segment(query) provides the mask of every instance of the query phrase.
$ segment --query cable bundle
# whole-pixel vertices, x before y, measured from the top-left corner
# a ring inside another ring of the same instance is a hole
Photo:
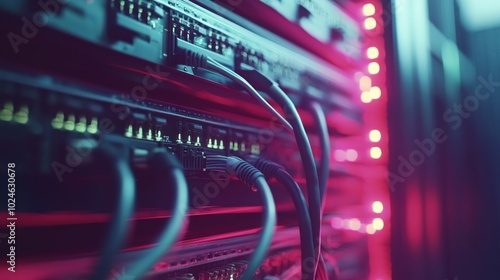
[[[263,201],[264,206],[262,228],[259,240],[249,262],[247,270],[244,273],[242,279],[245,280],[249,280],[253,278],[253,275],[265,258],[271,243],[276,223],[276,208],[272,194],[263,174],[258,170],[247,162],[237,157],[216,156],[207,156],[207,170],[223,170],[235,176],[249,186],[257,188],[258,191]]]
[[[310,217],[305,198],[304,197],[300,188],[289,173],[281,165],[256,156],[248,156],[244,158],[250,163],[263,172],[267,178],[276,178],[279,182],[285,186],[290,195],[299,215],[299,225],[301,244],[301,255],[302,279],[314,279],[315,261],[315,251],[313,241],[313,236]]]

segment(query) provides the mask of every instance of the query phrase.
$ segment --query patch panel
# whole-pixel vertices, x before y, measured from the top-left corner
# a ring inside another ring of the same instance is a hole
[[[363,33],[359,26],[358,22],[352,18],[350,14],[340,7],[348,2],[317,0],[319,1],[308,1],[278,2],[270,0],[261,1],[283,17],[281,21],[271,20],[269,16],[262,20],[261,25],[267,27],[274,26],[280,34],[293,40],[298,44],[313,51],[318,55],[330,60],[334,59],[339,60],[344,59],[338,55],[335,56],[327,52],[336,52],[357,61],[362,60],[362,55]],[[252,7],[248,5],[239,9],[241,13],[248,17],[252,17]],[[299,33],[295,29],[291,30],[287,28],[292,24],[299,26],[303,33]],[[318,44],[305,44],[304,42],[312,41],[316,39]],[[296,17],[291,11],[295,10],[299,11]],[[292,36],[292,32],[298,33],[298,36]],[[320,48],[321,44],[326,48]],[[311,45],[317,47],[312,49]],[[316,24],[312,23],[313,20]]]
[[[150,279],[179,279],[188,275],[192,275],[196,279],[237,279],[244,273],[248,266],[248,257],[253,251],[253,243],[251,234],[234,237],[219,241],[209,241],[202,249],[194,250],[195,244],[188,245],[179,251],[174,250],[172,256],[166,258],[155,267],[155,272]],[[264,279],[266,275],[278,277],[294,266],[300,258],[300,249],[295,245],[296,237],[293,233],[297,233],[297,229],[294,228],[278,229],[273,241],[274,249],[270,251],[267,258],[259,268],[253,279]],[[281,258],[284,262],[278,262]]]
[[[139,105],[126,100],[117,101],[113,98],[103,98],[104,94],[94,100],[95,94],[81,89],[77,95],[70,94],[61,87],[57,90],[38,90],[39,97],[44,100],[36,110],[40,110],[48,117],[37,118],[35,122],[39,125],[50,127],[55,131],[66,132],[71,134],[57,134],[62,141],[67,137],[76,137],[80,134],[95,135],[94,139],[99,139],[111,133],[115,142],[122,143],[129,146],[132,150],[141,149],[147,154],[149,149],[163,146],[176,155],[190,176],[199,176],[205,171],[207,154],[233,155],[250,154],[260,154],[266,146],[258,141],[258,128],[238,126],[230,122],[222,122],[216,117],[151,101]],[[14,106],[13,102],[7,99],[3,104],[2,119],[9,120],[19,119],[22,113],[28,114],[27,105]],[[103,113],[104,108],[111,108],[114,103],[128,108],[126,115]],[[99,130],[105,121],[110,123],[115,129],[109,132]],[[36,86],[22,86],[37,91]],[[74,104],[87,104],[84,106],[78,106]]]
[[[185,170],[192,171],[190,170],[206,171],[206,156],[205,149],[200,147],[194,147],[190,145],[183,145],[181,144],[176,147],[175,152],[176,150],[176,155],[179,161],[183,166]]]
[[[163,279],[174,280],[186,279],[211,280],[227,280],[238,279],[246,270],[248,266],[248,262],[245,260],[235,260],[231,261],[225,261],[215,262],[208,265],[204,265],[197,269],[190,272],[185,271],[190,271],[189,269],[180,271],[181,272],[170,273]],[[184,261],[187,263],[188,261]]]
[[[223,280],[238,279],[246,270],[248,266],[248,262],[244,259],[237,258],[229,261],[219,261],[202,265],[195,268],[184,269],[167,274],[165,279],[186,279],[182,277],[193,277],[200,280]],[[291,279],[300,273],[300,265],[298,270],[296,264],[300,259],[300,251],[293,248],[291,249],[273,252],[262,264],[254,276],[254,279],[264,279],[271,276],[278,277],[286,275]],[[200,258],[210,260],[215,258],[216,254],[222,255],[222,252],[210,252]],[[248,248],[245,250],[239,248],[238,253],[234,252],[227,255],[238,255],[249,251]],[[195,257],[193,263],[189,260],[181,260],[184,264],[197,263]],[[176,265],[180,262],[176,262]]]
[[[306,79],[303,78],[304,72],[299,69],[291,59],[281,56],[275,52],[268,51],[264,51],[259,47],[247,42],[242,42],[235,57],[235,64],[237,70],[255,69],[261,72],[270,78],[280,83],[281,85],[293,90],[300,90],[309,86]]]
[[[154,1],[140,0],[109,0],[107,5],[107,12],[105,16],[108,23],[105,27],[107,40],[99,43],[106,45],[118,51],[156,63],[163,64],[164,59],[168,56],[165,41],[166,25],[165,12],[161,5]]]
[[[119,12],[137,20],[146,24],[151,25],[155,25],[155,21],[152,21],[152,19],[163,18],[163,12],[161,8],[153,1],[139,0],[110,0],[110,7]]]
[[[178,131],[177,136],[176,143],[181,144],[185,144],[197,146],[199,147],[202,146],[203,136],[203,125],[189,122],[178,121]]]
[[[255,142],[256,137],[249,137],[249,135],[236,131],[232,131],[231,135],[229,137],[229,152],[234,155],[239,155],[242,153],[248,153],[247,146],[250,145],[254,145],[249,143],[251,143]]]
[[[233,279],[237,277],[243,272],[244,272],[247,266],[247,264],[236,263],[232,263],[227,265],[217,268],[200,273],[199,279],[204,280],[226,280]]]
[[[168,142],[170,139],[166,132],[167,126],[167,119],[163,117],[156,116],[146,113],[132,112],[126,120],[127,124],[124,129],[124,136],[128,138],[132,138],[158,142]]]
[[[195,52],[202,53],[236,70],[252,68],[256,69],[277,82],[283,87],[291,91],[302,92],[309,87],[313,87],[325,93],[321,100],[332,94],[350,95],[347,84],[351,79],[335,71],[335,67],[325,65],[304,54],[299,54],[295,48],[286,48],[254,33],[235,25],[223,18],[208,12],[186,1],[167,1],[164,7],[172,22],[171,42],[175,46],[173,51],[175,57],[175,48],[191,49]]]
[[[260,30],[251,31],[187,1],[107,0],[109,1],[97,1],[93,4],[75,4],[71,3],[64,7],[69,15],[76,17],[71,21],[89,24],[89,18],[98,18],[90,30],[76,32],[63,24],[64,19],[57,17],[51,20],[49,25],[75,36],[85,39],[97,44],[138,58],[165,66],[177,67],[176,51],[182,48],[206,55],[237,71],[248,68],[254,68],[278,82],[289,94],[300,95],[312,95],[307,92],[316,92],[314,98],[329,104],[338,95],[346,96],[350,106],[339,108],[343,111],[354,110],[353,118],[362,119],[350,97],[350,85],[354,80],[334,66],[329,65],[275,36],[265,33],[265,37]],[[106,13],[101,15],[98,11],[101,2],[105,3]],[[194,74],[210,79],[210,75],[200,70]],[[77,9],[82,10],[81,14],[73,12]],[[225,82],[212,77],[217,83]]]
[[[226,149],[225,143],[227,143],[227,137],[228,131],[225,129],[220,128],[211,126],[208,126],[206,132],[207,130],[206,135],[207,142],[206,147],[213,150],[218,150],[225,151]]]
[[[272,78],[285,84],[293,84],[296,89],[301,87],[297,85],[301,78],[301,73],[291,60],[285,58],[279,52],[266,50],[266,54],[259,50],[263,46],[249,45],[252,39],[246,38],[245,34],[237,34],[241,37],[235,37],[228,35],[233,31],[230,26],[218,25],[214,20],[209,17],[204,17],[185,3],[179,2],[180,3],[169,2],[172,6],[178,8],[170,11],[172,22],[172,33],[176,38],[213,52],[224,56],[224,60],[219,62],[227,64],[227,60],[234,60],[235,68],[239,68],[241,63],[243,68],[251,67],[261,71]],[[177,45],[189,48],[189,46],[181,42]]]
[[[228,35],[201,22],[206,20],[205,18],[199,19],[194,12],[190,13],[186,8],[182,13],[173,9],[170,13],[171,18],[172,34],[178,38],[207,50],[227,56],[233,54],[235,47],[235,40],[230,38]]]

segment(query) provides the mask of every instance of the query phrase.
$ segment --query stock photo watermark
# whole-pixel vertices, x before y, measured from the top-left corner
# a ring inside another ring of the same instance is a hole
[[[124,267],[120,270],[113,269],[109,278],[111,280],[134,280],[136,279],[136,275],[134,275],[127,273],[126,268]]]
[[[213,170],[208,173],[212,180],[204,185],[202,189],[196,188],[196,187],[192,189],[193,194],[192,199],[192,205],[196,208],[207,206],[210,204],[210,200],[219,196],[220,192],[228,186],[231,180],[231,176],[235,174],[228,173],[230,172]],[[263,144],[265,149],[266,145],[274,141],[276,134],[285,130],[285,126],[275,117],[273,116],[269,123],[269,127],[259,129],[257,136],[253,138],[249,144]],[[284,114],[288,120],[293,115],[287,111],[289,110],[284,110]]]
[[[402,3],[406,1],[400,0],[398,1],[390,1],[390,6],[382,11],[382,13],[381,17],[385,28],[390,25],[393,19],[393,16],[398,15],[409,3],[410,2],[404,3]]]
[[[82,133],[87,139],[80,139],[71,144],[66,145],[65,150],[67,151],[64,162],[53,161],[51,166],[59,182],[63,181],[63,176],[67,173],[72,173],[74,169],[81,165],[84,161],[102,142],[105,134],[112,134],[116,129],[112,119],[108,118],[103,118],[98,123],[97,134]],[[145,69],[149,73],[142,78],[141,84],[132,88],[129,94],[121,96],[120,100],[135,103],[141,102],[146,99],[149,92],[157,88],[170,73],[161,71],[157,65],[155,70],[148,65]],[[113,102],[110,106],[110,111],[117,114],[118,119],[123,120],[129,116],[130,110],[128,106],[121,103]],[[96,140],[94,136],[98,138]]]
[[[413,175],[417,167],[423,165],[427,158],[433,155],[436,151],[439,145],[445,142],[449,138],[444,129],[440,127],[436,127],[432,131],[430,136],[422,140],[418,139],[414,139],[415,148],[406,155],[408,156],[398,155],[398,163],[397,172],[389,172],[387,180],[391,191],[395,191],[395,188],[398,183],[404,183],[406,179]],[[471,115],[479,109],[481,102],[490,98],[491,94],[496,93],[496,88],[500,87],[500,81],[495,81],[490,73],[487,79],[482,76],[477,77],[478,83],[475,88],[474,93],[465,97],[460,104],[453,104],[451,108],[445,111],[442,116],[445,123],[454,130],[458,129],[462,126],[464,119],[468,119]]]
[[[20,20],[22,24],[19,31],[15,32],[10,32],[7,34],[7,38],[9,41],[13,50],[17,54],[20,50],[20,46],[28,44],[30,40],[37,36],[39,29],[45,27],[49,23],[50,19],[58,14],[62,6],[68,3],[71,0],[40,0],[36,3],[41,9],[37,11],[29,18],[23,15]]]

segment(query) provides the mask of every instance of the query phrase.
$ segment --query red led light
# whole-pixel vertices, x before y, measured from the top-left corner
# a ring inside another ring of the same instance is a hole
[[[373,99],[379,99],[381,96],[381,89],[377,86],[375,86],[370,89],[370,97]]]
[[[362,76],[359,81],[359,86],[360,90],[365,91],[367,91],[371,89],[372,85],[372,81],[370,77],[366,76]]]
[[[364,16],[370,16],[374,15],[376,10],[375,11],[375,6],[373,4],[369,3],[368,3],[364,5],[362,11]]]
[[[368,72],[373,75],[378,74],[380,71],[380,65],[376,62],[371,62],[370,64],[369,62],[368,68]]]
[[[384,227],[384,221],[380,218],[374,218],[372,224],[373,224],[373,228],[376,230],[382,230]]]
[[[334,155],[335,160],[341,162],[345,161],[347,158],[346,152],[343,150],[335,150]]]
[[[369,103],[373,100],[372,99],[370,95],[370,92],[366,91],[364,91],[363,93],[362,91],[360,98],[363,103]]]
[[[352,219],[350,219],[349,224],[350,229],[353,230],[357,231],[358,230],[361,228],[361,224],[359,220],[360,219],[354,218]]]
[[[374,213],[382,213],[384,208],[383,203],[379,201],[376,201],[372,203],[372,209]]]
[[[379,159],[382,155],[382,150],[378,147],[372,147],[370,150],[370,156],[374,159]]]
[[[377,23],[375,19],[371,17],[367,18],[366,18],[364,22],[364,28],[367,30],[373,30],[377,25]]]
[[[348,149],[346,152],[346,158],[347,160],[352,162],[356,160],[358,156],[358,154],[356,150],[352,149]]]
[[[366,52],[367,57],[370,59],[375,59],[379,57],[379,51],[377,47],[369,47]]]
[[[372,224],[368,224],[366,227],[366,232],[371,235],[372,233],[373,235],[376,231],[373,225]]]
[[[371,142],[379,142],[381,139],[381,134],[379,130],[371,130],[369,133],[369,138]]]

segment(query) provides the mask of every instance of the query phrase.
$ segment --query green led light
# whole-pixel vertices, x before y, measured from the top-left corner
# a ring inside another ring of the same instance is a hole
[[[76,124],[75,129],[76,131],[81,132],[85,132],[87,124],[87,122],[86,117],[80,117],[79,122]]]
[[[11,121],[13,118],[13,111],[14,107],[12,102],[8,102],[6,103],[5,103],[1,111],[0,112],[0,120],[5,121]]]
[[[97,133],[98,129],[98,121],[96,117],[95,117],[91,119],[91,123],[87,128],[87,132],[93,134]]]
[[[161,141],[162,139],[162,134],[160,130],[159,129],[156,133],[156,141]]]
[[[260,154],[260,148],[259,144],[252,144],[251,148],[251,152],[252,154],[256,154],[256,155]]]
[[[142,126],[139,126],[136,137],[140,139],[144,138],[143,137],[143,130]]]
[[[68,117],[68,118],[64,123],[64,128],[67,130],[71,131],[75,129],[75,116],[74,114],[70,114]]]
[[[29,110],[28,106],[24,105],[19,109],[19,111],[15,113],[14,117],[14,121],[21,124],[25,124],[28,122],[29,118]]]
[[[133,135],[133,126],[131,125],[130,124],[127,128],[126,133],[125,131],[125,136],[128,137],[132,137]]]
[[[56,116],[52,121],[51,123],[53,128],[57,129],[61,129],[63,128],[64,118],[64,113],[62,112],[58,112]]]

